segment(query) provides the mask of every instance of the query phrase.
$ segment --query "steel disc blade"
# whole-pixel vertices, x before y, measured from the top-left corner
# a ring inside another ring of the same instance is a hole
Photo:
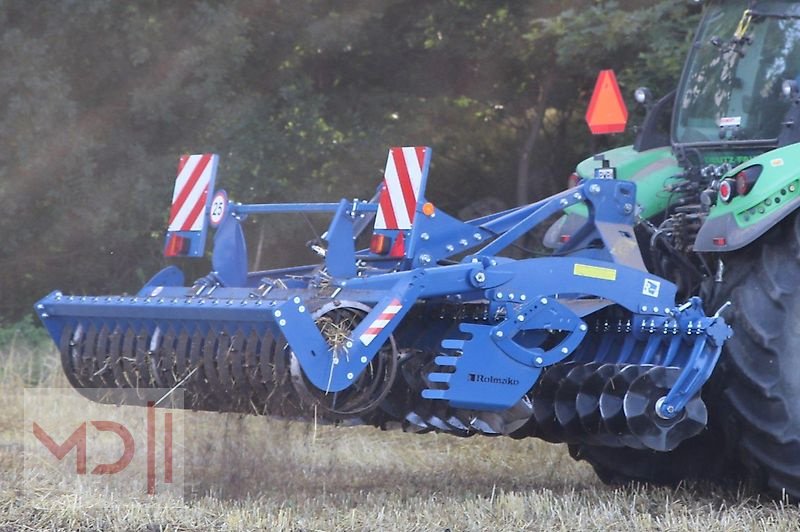
[[[448,424],[456,429],[456,435],[463,437],[468,437],[474,435],[474,431],[471,430],[468,425],[464,423],[461,419],[453,415],[451,415],[446,421]]]
[[[426,433],[432,431],[434,428],[426,423],[422,416],[421,416],[414,411],[409,411],[406,415],[403,421],[402,426],[404,432],[417,433]]]
[[[676,382],[681,370],[677,368],[655,367],[638,377],[631,385],[624,399],[624,409],[630,431],[648,448],[663,452],[672,450],[685,440],[697,434],[705,428],[707,421],[707,410],[703,401],[697,396],[690,400],[682,412],[672,419],[662,419],[656,412],[656,403],[660,398],[665,396]]]
[[[482,417],[473,417],[470,421],[470,427],[477,432],[485,436],[497,436],[501,434],[498,431]]]
[[[624,398],[632,382],[653,366],[628,365],[620,369],[607,383],[600,396],[599,407],[604,426],[602,431],[597,434],[607,434],[617,437],[622,445],[634,448],[642,448],[643,446],[638,438],[631,435],[623,407]]]
[[[526,395],[521,398],[515,405],[510,408],[497,413],[503,422],[503,429],[501,432],[506,435],[510,435],[516,433],[526,425],[533,414],[533,404],[530,398]]]
[[[426,423],[434,427],[438,430],[442,432],[449,433],[452,429],[443,419],[438,416],[434,415],[430,415],[425,419]]]
[[[533,416],[538,427],[537,436],[552,443],[559,443],[563,441],[563,428],[556,418],[555,411],[555,395],[563,379],[575,365],[574,362],[552,366],[543,372],[534,388],[532,395],[533,407]]]
[[[557,390],[555,396],[554,409],[556,418],[562,427],[565,442],[571,443],[578,441],[584,433],[576,408],[576,401],[578,393],[582,385],[596,370],[597,364],[582,364],[576,366],[565,376]]]
[[[579,390],[576,399],[576,409],[580,423],[583,428],[586,442],[597,445],[610,446],[618,446],[622,445],[620,441],[616,436],[605,431],[605,425],[600,410],[600,397],[606,385],[624,366],[616,364],[602,364],[584,381]]]

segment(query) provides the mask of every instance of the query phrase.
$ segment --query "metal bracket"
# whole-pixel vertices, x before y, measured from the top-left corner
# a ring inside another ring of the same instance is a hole
[[[729,304],[723,305],[713,317],[706,317],[702,309],[700,298],[694,297],[689,300],[688,306],[682,307],[680,319],[682,327],[690,333],[694,330],[695,341],[689,358],[675,384],[666,396],[659,399],[656,405],[656,414],[665,419],[671,419],[677,416],[707,381],[714,369],[721,353],[724,342],[733,335],[732,330],[720,315]]]

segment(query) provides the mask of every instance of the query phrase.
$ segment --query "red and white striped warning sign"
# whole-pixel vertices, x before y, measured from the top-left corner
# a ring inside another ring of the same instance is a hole
[[[400,300],[395,298],[390,303],[372,323],[369,327],[360,337],[360,341],[367,347],[381,332],[391,320],[402,308]]]
[[[203,218],[209,191],[209,185],[219,156],[212,154],[186,156],[181,158],[173,195],[168,231],[201,231],[203,226]]]
[[[420,195],[427,148],[423,147],[396,147],[390,149],[384,175],[384,185],[379,200],[379,206],[375,222],[374,229],[396,229],[405,230],[410,229],[413,222],[416,206]]]

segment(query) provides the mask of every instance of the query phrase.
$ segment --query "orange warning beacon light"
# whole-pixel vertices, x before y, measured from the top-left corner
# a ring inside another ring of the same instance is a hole
[[[585,117],[591,131],[595,135],[602,134],[619,133],[624,132],[628,116],[628,112],[624,102],[613,70],[602,70],[598,76],[594,91]]]

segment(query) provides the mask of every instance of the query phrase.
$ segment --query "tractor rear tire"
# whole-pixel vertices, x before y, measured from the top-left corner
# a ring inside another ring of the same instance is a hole
[[[703,391],[703,397],[709,409],[709,425],[707,430],[667,453],[577,445],[569,447],[573,458],[589,462],[603,481],[609,483],[645,482],[659,484],[674,484],[685,479],[707,479],[717,481],[747,481],[754,489],[800,501],[800,213],[795,213],[744,249],[722,256],[725,266],[723,281],[717,284],[710,281],[703,289],[707,312],[712,312],[730,300],[733,306],[723,315],[735,334],[726,343],[715,372]]]
[[[637,482],[663,486],[675,486],[686,480],[703,480],[722,481],[726,476],[726,472],[731,470],[728,460],[718,452],[719,435],[708,429],[702,433],[680,444],[675,450],[667,452],[634,449],[626,447],[616,448],[577,444],[568,446],[570,454],[574,459],[588,462],[603,483],[613,485],[623,485]]]
[[[715,412],[725,414],[714,421],[724,432],[727,454],[734,456],[746,471],[748,479],[756,488],[796,500],[800,499],[800,214],[794,213],[754,243],[741,250],[722,258],[725,263],[723,282],[713,288],[714,296],[708,310],[715,310],[727,300],[733,304],[725,315],[726,321],[733,327],[734,335],[726,344],[710,386],[712,397],[708,399]]]

